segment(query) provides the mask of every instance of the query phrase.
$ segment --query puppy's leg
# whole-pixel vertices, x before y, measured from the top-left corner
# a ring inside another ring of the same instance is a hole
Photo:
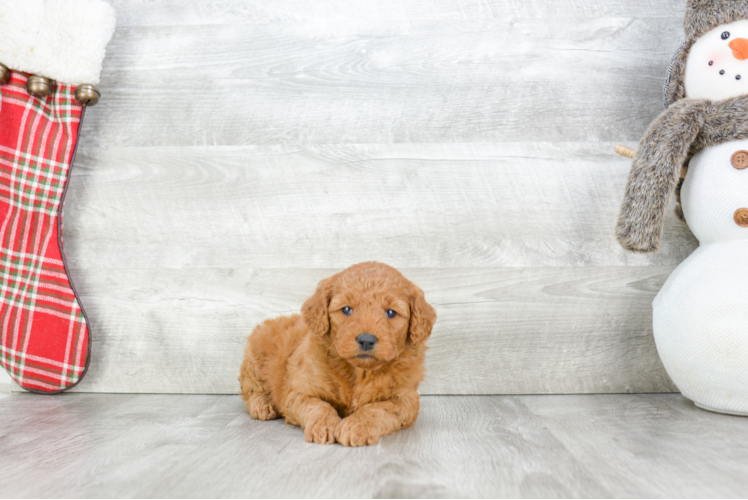
[[[334,432],[341,420],[336,410],[328,403],[316,397],[308,396],[297,391],[288,395],[285,411],[286,422],[293,425],[298,425],[303,428],[306,441],[321,444],[335,444]]]
[[[272,403],[272,399],[258,379],[254,366],[255,361],[252,360],[250,349],[248,348],[242,365],[239,379],[241,388],[241,395],[252,418],[260,420],[270,420],[279,418],[279,413]]]
[[[416,390],[403,390],[389,400],[366,404],[357,409],[354,413],[341,421],[335,431],[335,439],[344,446],[363,446],[376,444],[381,436],[389,435],[403,428],[411,426],[417,418],[419,409],[419,396]]]
[[[248,399],[245,403],[252,418],[259,420],[271,420],[279,418],[278,412],[274,408],[270,397],[264,394],[250,394]]]

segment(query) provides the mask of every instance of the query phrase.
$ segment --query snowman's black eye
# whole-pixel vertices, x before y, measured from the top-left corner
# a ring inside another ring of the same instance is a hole
[[[730,36],[730,33],[728,32],[723,32],[721,36],[721,37],[723,40],[727,40]]]
[[[713,65],[713,61],[710,61],[709,64],[709,66],[712,66]]]
[[[741,75],[737,75],[736,78],[736,80],[740,80],[741,79]]]

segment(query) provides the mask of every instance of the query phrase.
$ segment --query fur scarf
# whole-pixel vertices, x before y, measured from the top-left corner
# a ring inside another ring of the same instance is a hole
[[[681,170],[695,153],[705,148],[736,140],[748,139],[748,95],[716,102],[700,99],[681,99],[674,103],[651,124],[641,141],[630,172],[616,230],[617,239],[625,249],[637,252],[651,252],[659,249],[666,211],[672,194],[680,187],[679,182]],[[677,211],[682,218],[682,212],[679,204]]]

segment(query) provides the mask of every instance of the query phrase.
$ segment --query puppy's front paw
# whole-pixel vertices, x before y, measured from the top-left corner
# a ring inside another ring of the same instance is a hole
[[[319,444],[335,444],[335,430],[341,420],[337,415],[324,415],[324,416],[314,420],[307,425],[304,430],[305,438],[307,442]]]
[[[272,420],[278,418],[278,414],[274,408],[269,398],[256,396],[250,399],[247,405],[251,417],[258,420]]]
[[[342,420],[335,430],[335,438],[337,442],[345,446],[355,447],[362,446],[373,445],[377,443],[381,435],[373,425],[366,421],[351,416]]]

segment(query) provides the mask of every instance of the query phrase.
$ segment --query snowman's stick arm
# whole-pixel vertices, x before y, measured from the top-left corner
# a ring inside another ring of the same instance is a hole
[[[636,154],[636,150],[633,149],[629,147],[620,144],[615,147],[615,152],[620,155],[623,156],[633,159],[634,158]]]

